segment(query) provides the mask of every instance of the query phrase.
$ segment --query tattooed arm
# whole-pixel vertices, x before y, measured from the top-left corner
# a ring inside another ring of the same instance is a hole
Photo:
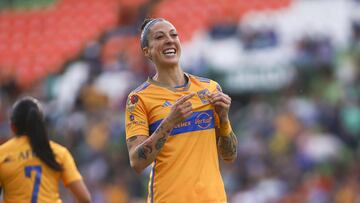
[[[157,129],[150,137],[144,136],[138,135],[140,136],[134,136],[127,139],[127,144],[129,152],[130,159],[130,163],[132,167],[138,173],[139,173],[154,161],[157,155],[160,151],[165,143],[173,127],[171,123],[165,120],[164,120]]]
[[[222,123],[220,129],[217,130],[217,137],[218,151],[220,155],[225,162],[227,162],[231,163],[235,161],[237,157],[237,145],[238,141],[236,136],[231,129],[230,124],[231,123]],[[230,126],[230,129],[226,129],[229,128]]]
[[[220,155],[225,162],[234,162],[237,157],[237,139],[231,128],[230,122],[228,116],[229,109],[231,104],[231,98],[227,95],[220,91],[218,92],[209,94],[209,101],[214,105],[215,111],[219,117],[220,121],[220,128],[216,129],[218,151]]]
[[[186,95],[182,97],[173,105],[169,114],[161,123],[154,133],[149,137],[141,135],[130,137],[127,141],[127,145],[129,153],[131,167],[138,173],[142,172],[145,168],[153,162],[163,147],[171,131],[176,124],[184,120],[192,114],[192,105],[188,100],[195,95],[193,94]]]

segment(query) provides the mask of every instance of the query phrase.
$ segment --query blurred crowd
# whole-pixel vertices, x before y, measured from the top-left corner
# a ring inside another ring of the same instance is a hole
[[[292,45],[295,51],[295,56],[291,62],[296,72],[292,81],[287,85],[273,91],[239,92],[230,92],[233,99],[231,114],[232,124],[239,141],[237,161],[232,165],[220,163],[229,203],[267,203],[271,202],[288,203],[325,203],[329,202],[344,203],[360,203],[360,22],[352,22],[350,43],[344,47],[335,46],[331,38],[324,36],[304,36]],[[51,138],[69,148],[90,190],[95,203],[145,202],[149,170],[145,170],[141,175],[137,175],[130,167],[125,139],[124,113],[127,94],[154,73],[153,67],[142,57],[138,41],[138,32],[136,27],[139,23],[138,18],[130,18],[119,27],[106,32],[96,41],[88,42],[80,56],[68,62],[60,72],[49,76],[31,86],[20,88],[15,80],[5,74],[0,74],[0,144],[11,137],[8,118],[12,103],[22,95],[30,95],[42,100]],[[273,31],[260,33],[248,33],[241,38],[249,51],[262,45],[265,37],[267,44],[274,46],[278,40]],[[219,39],[234,31],[231,26],[223,28],[216,25],[208,31]],[[196,74],[206,77],[209,73],[207,63],[203,61],[201,69],[196,69]],[[129,49],[119,50],[112,50],[111,43],[129,43]],[[70,195],[63,189],[63,202],[72,202]]]

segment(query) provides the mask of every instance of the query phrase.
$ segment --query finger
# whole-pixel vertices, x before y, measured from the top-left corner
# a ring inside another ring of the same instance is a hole
[[[181,109],[181,110],[178,115],[177,117],[182,119],[186,119],[188,117],[193,113],[192,108],[188,107],[189,108]]]
[[[192,106],[188,106],[184,107],[180,110],[185,113],[185,112],[192,111],[193,107],[192,109]]]
[[[210,101],[211,103],[220,102],[218,101],[223,102],[227,104],[231,104],[231,100],[228,99],[228,98],[221,96],[219,96],[215,98]]]
[[[209,93],[208,96],[209,98],[213,98],[217,96],[219,93],[217,92],[213,92],[215,93]]]
[[[183,96],[178,99],[176,103],[179,104],[183,103],[191,98],[196,94],[194,93],[190,93],[190,94]]]
[[[220,95],[229,99],[230,100],[232,99],[226,94],[222,92],[216,92],[218,93],[214,96],[216,96]]]
[[[219,97],[223,97],[227,98],[231,100],[231,98],[227,95],[221,92],[216,92],[218,93],[214,93],[210,95],[209,94],[209,99],[213,99]]]
[[[218,96],[224,97],[228,99],[229,100],[231,100],[231,98],[226,94],[222,92],[219,92],[219,93],[215,95],[215,97]]]
[[[216,95],[211,98],[213,100],[223,97],[222,95]]]
[[[230,96],[226,94],[223,93],[223,94],[227,99],[231,101],[232,100]]]
[[[192,103],[188,101],[186,102],[182,104],[181,103],[181,108],[192,106]]]
[[[187,103],[183,103],[185,104],[180,104],[178,107],[178,108],[181,112],[183,109],[191,108],[192,110],[192,104],[190,103],[191,104]]]
[[[183,115],[185,116],[183,117],[187,118],[193,114],[193,111],[191,110]]]
[[[214,105],[215,106],[226,108],[230,108],[230,105],[223,102],[215,102]]]
[[[231,104],[231,99],[230,99],[226,97],[222,97],[223,101],[228,104]]]

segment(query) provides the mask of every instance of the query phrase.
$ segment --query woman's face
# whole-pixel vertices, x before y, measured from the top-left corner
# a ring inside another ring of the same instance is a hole
[[[151,26],[148,36],[148,47],[143,48],[145,56],[152,60],[157,66],[176,65],[179,63],[179,59],[181,54],[181,48],[180,41],[178,37],[178,33],[173,25],[167,21],[160,21]]]

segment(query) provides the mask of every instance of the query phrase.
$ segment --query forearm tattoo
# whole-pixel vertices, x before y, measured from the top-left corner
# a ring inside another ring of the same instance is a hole
[[[137,138],[137,136],[132,136],[134,137],[130,137],[128,140],[128,142],[132,142],[136,140]]]
[[[148,155],[152,153],[152,151],[153,151],[151,146],[147,145],[143,145],[145,146],[139,146],[139,148],[137,150],[138,157],[139,159],[143,159],[146,160]]]
[[[133,144],[132,143],[139,137],[135,136],[132,136],[134,137],[129,137],[131,138],[127,139],[127,143],[129,150],[131,148]]]
[[[170,134],[171,130],[168,130],[164,132],[166,133],[162,132],[160,132],[164,130],[164,128],[165,127],[161,126],[154,132],[157,133],[162,133],[162,137],[157,140],[155,146],[156,150],[160,150],[163,146],[165,143],[167,139],[167,136]]]
[[[157,140],[155,147],[158,151],[159,150],[162,148],[166,141],[166,136],[161,137],[159,140]]]
[[[150,142],[146,142],[139,146],[136,151],[138,159],[148,160],[149,156],[153,151],[153,147],[154,145],[150,143],[153,143],[153,141],[148,141]],[[159,138],[155,143],[155,149],[158,151],[163,147],[167,139],[167,137],[170,133],[171,130],[167,130],[165,131],[163,126],[161,126],[154,132],[157,133],[158,133],[163,136]],[[137,139],[134,137],[128,139],[128,145],[131,145],[131,141],[132,142]]]
[[[234,157],[236,157],[237,151],[237,139],[234,133],[232,131],[230,135],[231,136],[220,136],[219,139],[219,147],[220,153],[224,160],[225,159],[230,159]]]

